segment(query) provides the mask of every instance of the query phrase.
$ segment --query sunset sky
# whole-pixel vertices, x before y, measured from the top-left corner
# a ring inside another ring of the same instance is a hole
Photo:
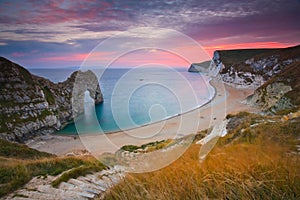
[[[139,28],[139,30],[154,30],[147,27],[172,29],[186,35],[196,41],[211,55],[214,50],[221,49],[285,47],[300,44],[300,0],[251,0],[243,1],[239,0],[231,1],[213,0],[209,1],[193,0],[135,0],[104,0],[100,1],[94,0],[79,1],[57,0],[26,0],[22,1],[6,0],[0,0],[0,55],[12,60],[28,68],[39,68],[80,66],[84,59],[98,44],[106,39],[131,29]],[[156,32],[148,31],[148,34],[141,33],[129,34],[117,41],[111,43],[115,48],[103,48],[98,52],[98,59],[108,59],[115,54],[116,48],[133,39],[139,38],[140,42],[168,38],[166,44],[172,42],[170,47],[171,52],[178,47],[189,52],[189,45],[179,41],[169,31],[160,31]],[[175,67],[185,65],[184,62],[178,61],[165,52],[151,50],[138,52],[133,56],[127,56],[131,59],[120,59],[119,65],[129,66],[137,64],[137,58],[143,62],[161,62]],[[204,59],[196,56],[192,62],[198,62]]]

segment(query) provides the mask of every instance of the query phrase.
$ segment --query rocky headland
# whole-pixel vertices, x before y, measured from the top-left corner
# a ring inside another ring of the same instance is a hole
[[[228,50],[216,50],[213,55],[212,61],[208,61],[200,63],[195,63],[191,65],[188,71],[191,72],[203,72],[205,73],[207,69],[211,70],[216,67],[220,72],[222,80],[227,84],[231,85],[237,88],[251,88],[255,89],[263,85],[267,81],[273,77],[278,74],[290,65],[300,60],[300,45],[292,47],[287,48],[269,49],[250,49]]]
[[[276,49],[253,49],[231,50],[220,50],[215,51],[211,63],[210,61],[209,72],[214,68],[220,72],[220,77],[223,81],[223,82],[236,88],[250,88],[255,89],[254,94],[248,97],[245,102],[260,109],[264,112],[269,113],[274,113],[285,110],[297,109],[300,104],[299,95],[300,60],[300,45],[292,47]],[[203,72],[204,67],[200,64],[192,64],[188,71],[192,72]]]
[[[204,73],[208,73],[209,68],[211,63],[211,61],[204,61],[206,62],[196,63],[192,63],[188,70],[188,72],[197,72]]]
[[[83,99],[85,91],[89,91],[90,95],[97,105],[103,101],[102,95],[97,77],[93,72],[89,70],[85,72],[77,71],[72,74],[66,81],[56,84],[47,79],[33,75],[27,70],[21,66],[6,59],[0,56],[0,65],[1,69],[0,74],[0,138],[12,141],[23,142],[35,136],[52,133],[63,128],[83,111]]]
[[[223,81],[228,84],[238,88],[253,88],[255,89],[259,87],[276,75],[278,74],[290,65],[300,60],[300,45],[294,47],[275,49],[252,49],[236,50],[232,50],[214,51],[213,62],[223,70],[220,71]]]

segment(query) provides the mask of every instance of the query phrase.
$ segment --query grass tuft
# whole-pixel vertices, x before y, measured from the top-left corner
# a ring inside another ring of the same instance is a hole
[[[84,176],[88,174],[92,174],[93,172],[100,171],[107,168],[106,167],[106,166],[99,162],[96,161],[84,166],[80,166],[76,168],[70,170],[64,173],[52,182],[52,186],[54,187],[58,187],[60,183],[65,182],[72,178],[76,178],[80,176]]]

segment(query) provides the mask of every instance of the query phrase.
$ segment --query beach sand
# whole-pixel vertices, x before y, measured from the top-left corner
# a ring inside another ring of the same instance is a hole
[[[211,85],[216,89],[216,94],[212,101],[201,107],[190,112],[176,116],[166,120],[127,131],[122,131],[110,134],[88,135],[78,137],[72,136],[48,135],[35,138],[27,142],[28,146],[35,149],[59,155],[65,155],[71,152],[77,152],[85,149],[98,155],[107,152],[113,153],[123,146],[129,144],[139,145],[154,141],[171,138],[181,137],[185,135],[195,134],[200,130],[205,130],[217,123],[221,122],[229,113],[233,114],[242,111],[257,111],[241,102],[248,96],[253,93],[254,89],[238,89],[224,84],[220,81],[215,79],[211,81]]]

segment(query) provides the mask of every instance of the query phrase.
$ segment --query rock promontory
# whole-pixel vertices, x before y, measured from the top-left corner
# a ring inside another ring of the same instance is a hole
[[[261,86],[267,81],[278,74],[282,71],[288,66],[300,60],[300,45],[292,47],[273,49],[251,49],[229,50],[218,50],[214,52],[213,59],[214,63],[221,69],[220,73],[222,78],[224,82],[230,85],[240,88],[253,88],[255,89]]]
[[[205,61],[201,63],[192,63],[189,69],[188,68],[188,72],[197,72],[204,73],[208,73],[209,67],[210,67],[211,61]]]
[[[6,58],[0,57],[0,131],[0,138],[13,141],[23,142],[35,136],[51,133],[61,129],[69,123],[81,113],[83,112],[83,98],[86,91],[88,91],[95,104],[101,103],[103,99],[100,87],[96,76],[93,72],[89,70],[85,72],[79,71],[74,72],[67,80],[56,84],[47,79],[33,75],[27,70],[19,65],[8,60]]]

